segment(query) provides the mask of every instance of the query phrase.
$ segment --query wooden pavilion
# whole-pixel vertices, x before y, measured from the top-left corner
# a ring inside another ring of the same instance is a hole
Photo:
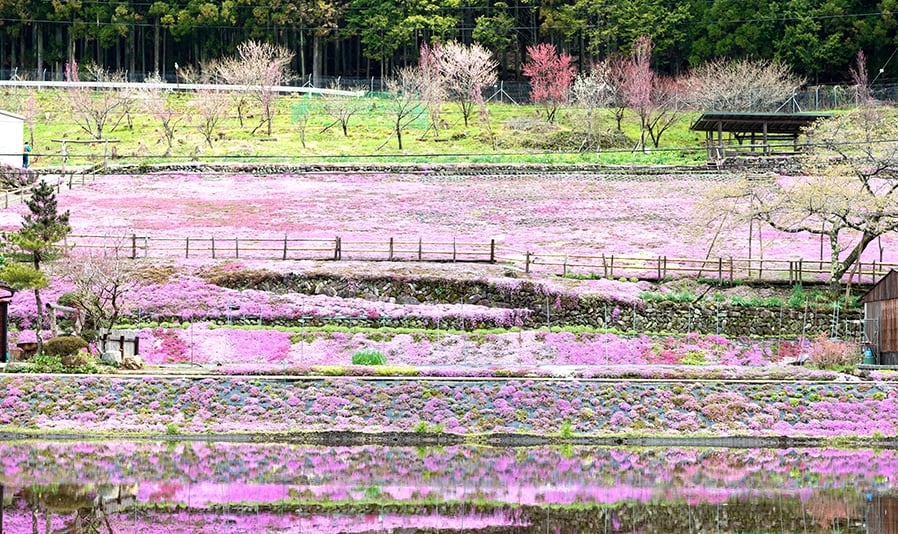
[[[793,155],[801,150],[799,139],[807,127],[820,119],[832,116],[831,114],[813,113],[773,113],[705,112],[691,125],[690,130],[706,132],[706,142],[709,164],[722,165],[728,158]]]

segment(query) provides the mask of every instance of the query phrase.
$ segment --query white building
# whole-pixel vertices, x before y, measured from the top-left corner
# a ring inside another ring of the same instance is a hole
[[[6,111],[0,110],[0,164],[19,168],[23,166],[24,128],[24,117]]]

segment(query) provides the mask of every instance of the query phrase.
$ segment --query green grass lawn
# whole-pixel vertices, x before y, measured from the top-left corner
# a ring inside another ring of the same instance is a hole
[[[696,114],[687,113],[665,134],[659,147],[645,152],[635,149],[639,136],[638,116],[627,111],[618,133],[612,110],[600,110],[601,119],[597,134],[615,140],[596,149],[582,149],[582,109],[568,108],[559,109],[557,124],[546,123],[541,106],[489,103],[489,123],[476,111],[467,127],[456,104],[443,104],[439,114],[440,129],[435,134],[426,113],[403,129],[403,147],[400,151],[390,123],[393,117],[390,100],[371,95],[354,101],[359,110],[351,117],[346,136],[334,117],[327,114],[322,98],[297,95],[279,97],[270,137],[261,123],[258,106],[249,109],[241,125],[233,105],[216,130],[214,145],[208,146],[194,123],[196,113],[191,110],[189,100],[202,97],[193,93],[176,93],[169,96],[172,107],[178,112],[173,145],[169,156],[161,121],[145,111],[137,99],[123,119],[121,110],[112,114],[103,138],[120,140],[110,146],[119,163],[159,163],[195,160],[218,162],[263,161],[282,163],[365,161],[508,163],[594,163],[691,164],[704,162],[703,135],[688,130]],[[66,91],[55,89],[35,91],[32,167],[61,165],[61,139],[87,140],[92,138],[77,122]],[[85,165],[102,160],[104,144],[67,144],[68,165]],[[11,88],[1,95],[0,104],[8,111],[27,115],[28,89]],[[304,147],[298,117],[307,115]],[[32,137],[27,123],[25,139]]]

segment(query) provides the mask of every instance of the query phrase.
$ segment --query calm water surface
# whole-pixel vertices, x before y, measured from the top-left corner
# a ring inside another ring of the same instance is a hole
[[[636,448],[567,447],[501,448],[462,446],[431,448],[370,446],[332,447],[265,444],[106,441],[84,442],[1,441],[2,533],[157,533],[450,533],[697,533],[898,533],[898,453],[888,450]]]

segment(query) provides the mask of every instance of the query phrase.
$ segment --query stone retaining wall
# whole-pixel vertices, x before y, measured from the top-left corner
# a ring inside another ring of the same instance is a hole
[[[215,281],[227,287],[261,289],[395,302],[402,304],[437,303],[460,303],[529,310],[529,315],[521,315],[522,326],[526,328],[567,325],[578,325],[599,328],[615,328],[627,331],[716,334],[729,337],[748,336],[803,336],[835,335],[844,339],[855,339],[859,333],[862,309],[842,311],[835,317],[832,310],[729,306],[710,301],[688,304],[667,301],[626,303],[592,297],[552,292],[541,285],[530,281],[509,279],[509,283],[501,286],[489,282],[427,278],[406,279],[394,278],[357,278],[353,279],[319,276],[308,277],[296,274],[281,275],[276,273],[245,275],[235,272]],[[455,321],[459,324],[442,323],[441,328],[475,328],[481,325],[471,322]],[[419,325],[400,324],[383,326],[434,326],[423,323]]]
[[[4,391],[0,423],[8,427],[47,430],[118,432],[300,432],[350,430],[368,432],[407,431],[471,434],[506,432],[516,433],[605,436],[643,434],[666,436],[895,436],[898,428],[898,386],[890,383],[726,382],[666,382],[509,379],[454,380],[337,378],[319,379],[218,377],[214,378],[187,378],[23,375],[0,377],[0,391]]]

